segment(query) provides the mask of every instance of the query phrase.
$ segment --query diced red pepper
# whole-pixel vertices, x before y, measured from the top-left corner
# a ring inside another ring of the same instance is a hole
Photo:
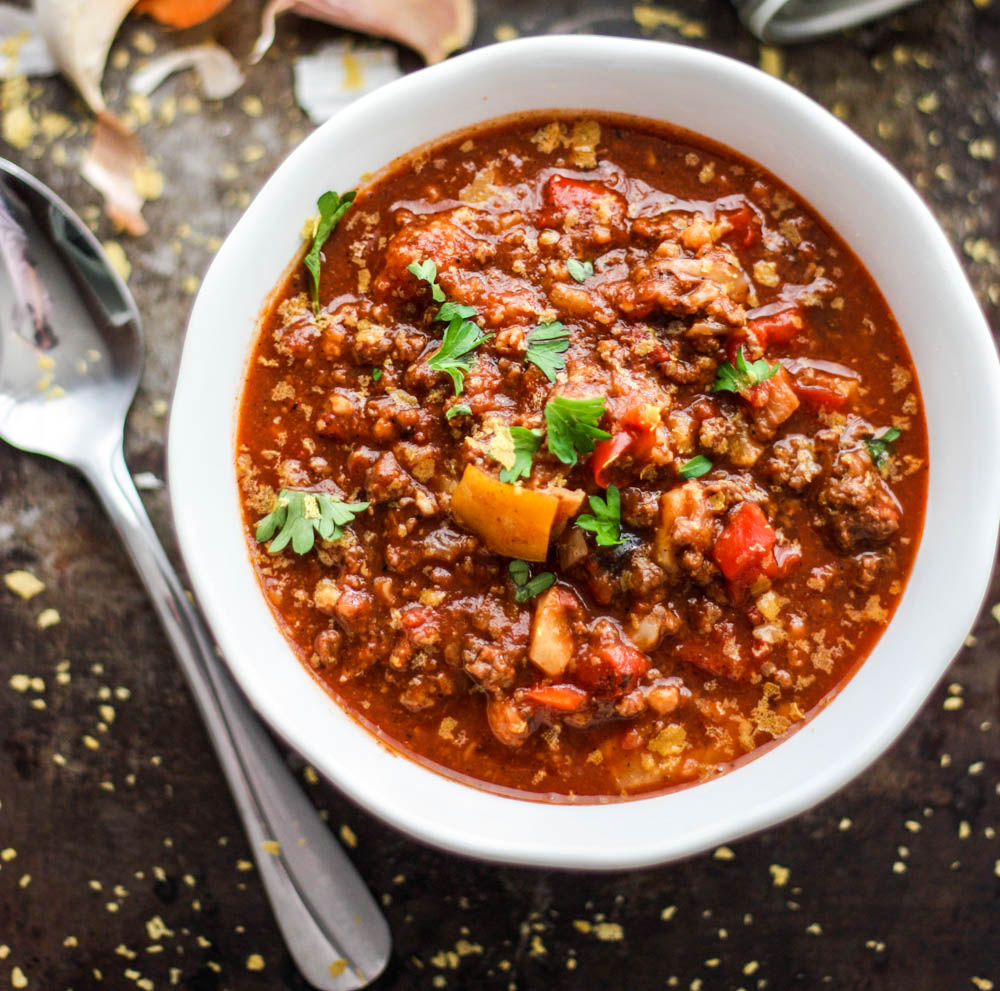
[[[614,434],[610,439],[600,441],[595,444],[591,462],[595,483],[605,489],[609,483],[605,473],[632,445],[632,435],[625,430]]]
[[[649,661],[645,654],[628,644],[618,642],[600,645],[591,651],[578,656],[574,662],[574,673],[577,679],[598,695],[617,697],[626,694],[635,686],[636,681],[648,671]]]
[[[754,334],[764,349],[770,346],[786,344],[805,328],[805,322],[798,307],[793,307],[768,315],[755,318],[748,320],[748,327]]]
[[[559,685],[547,685],[525,690],[521,693],[520,697],[537,705],[559,711],[566,712],[576,712],[585,707],[589,699],[588,693],[577,687],[570,685],[563,684]]]
[[[775,577],[778,568],[774,552],[776,537],[775,531],[758,505],[751,502],[741,502],[731,513],[712,550],[713,558],[727,580],[732,584],[749,585],[762,577]]]
[[[745,205],[734,212],[726,215],[726,218],[732,226],[732,230],[727,236],[735,245],[746,248],[753,246],[761,237],[760,223],[755,212]]]
[[[557,227],[561,225],[566,214],[571,210],[583,216],[593,212],[598,201],[614,199],[624,201],[620,194],[599,183],[569,178],[554,173],[547,181],[543,189],[543,199],[546,207],[539,216],[539,225],[543,227]]]
[[[617,423],[625,429],[615,432],[611,438],[597,443],[592,456],[591,465],[595,482],[602,487],[608,487],[608,469],[628,451],[633,461],[643,462],[650,456],[656,441],[656,429],[660,423],[660,412],[657,407],[646,404],[631,406]]]
[[[649,404],[631,406],[621,421],[626,430],[632,435],[633,441],[630,452],[635,461],[645,461],[651,454],[656,441],[656,430],[662,420],[659,408]]]

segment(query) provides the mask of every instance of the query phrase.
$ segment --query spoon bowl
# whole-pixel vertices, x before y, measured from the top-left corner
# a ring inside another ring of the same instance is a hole
[[[0,294],[0,435],[13,446],[79,466],[101,442],[118,435],[139,382],[144,359],[140,319],[133,298],[92,234],[68,206],[32,176],[8,162],[0,161]]]
[[[77,466],[90,481],[120,533],[145,584],[182,667],[234,797],[278,925],[304,978],[325,991],[349,991],[366,986],[386,967],[391,945],[387,923],[359,875],[297,784],[279,753],[220,661],[212,637],[182,587],[159,542],[129,475],[122,448],[124,422],[142,374],[143,346],[140,318],[134,300],[94,236],[53,192],[18,167],[0,159],[0,437],[15,447]]]

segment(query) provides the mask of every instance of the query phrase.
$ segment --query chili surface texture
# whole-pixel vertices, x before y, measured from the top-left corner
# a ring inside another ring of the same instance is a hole
[[[236,457],[247,535],[262,588],[287,638],[325,686],[364,724],[410,756],[482,785],[560,800],[630,796],[706,779],[789,732],[832,697],[873,647],[896,607],[918,546],[926,496],[927,444],[918,382],[904,340],[880,292],[858,259],[811,208],[761,166],[696,136],[633,118],[548,114],[498,122],[448,138],[392,166],[361,189],[321,248],[318,287],[304,264],[295,267],[262,320],[241,400]]]

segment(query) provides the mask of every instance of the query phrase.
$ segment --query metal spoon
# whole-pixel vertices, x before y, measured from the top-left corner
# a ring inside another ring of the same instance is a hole
[[[359,875],[303,793],[217,655],[209,631],[185,593],[160,544],[132,482],[123,455],[123,426],[140,378],[144,351],[136,303],[88,229],[52,191],[13,164],[0,159],[0,414],[0,437],[19,449],[55,458],[78,468],[92,484],[123,539],[146,586],[183,669],[236,802],[279,928],[303,977],[323,991],[348,991],[366,986],[385,969],[392,943],[387,923]]]

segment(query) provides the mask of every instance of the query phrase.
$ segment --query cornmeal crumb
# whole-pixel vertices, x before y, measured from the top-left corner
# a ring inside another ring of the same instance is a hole
[[[25,601],[45,590],[45,584],[34,575],[26,570],[14,570],[4,575],[4,582],[9,589]]]

